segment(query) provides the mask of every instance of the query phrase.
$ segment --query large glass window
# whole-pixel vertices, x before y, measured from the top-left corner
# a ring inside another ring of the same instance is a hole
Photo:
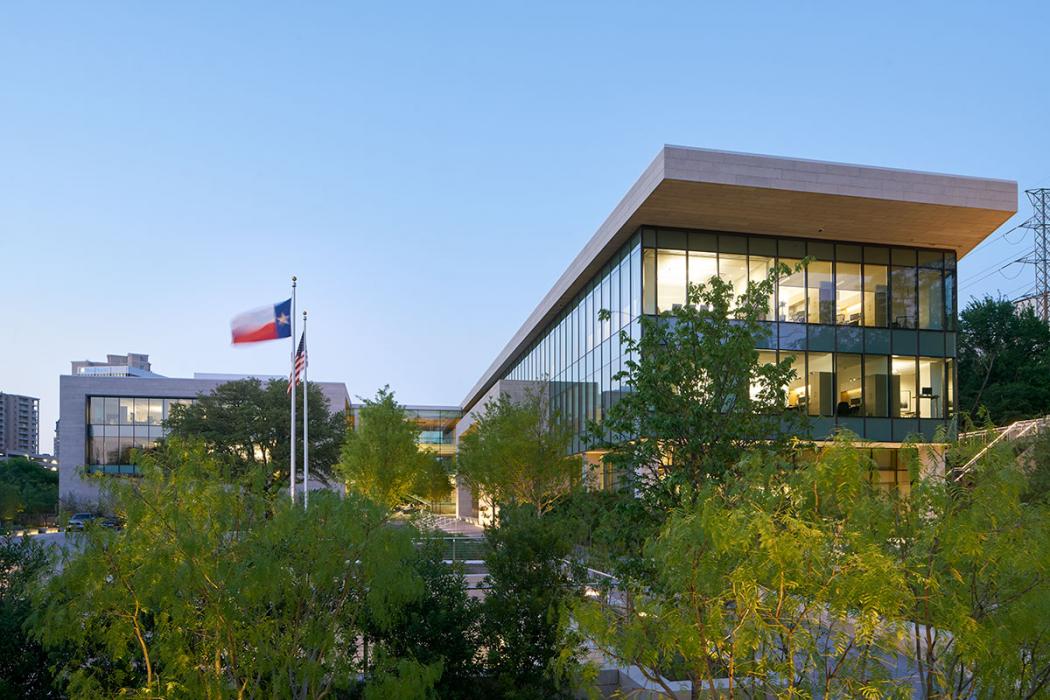
[[[919,328],[940,330],[944,328],[944,298],[942,274],[942,270],[918,268],[918,298]]]
[[[586,341],[585,352],[591,352],[600,342],[600,322],[598,318],[601,306],[600,293],[600,285],[591,288],[583,301],[581,320],[583,324],[583,331]]]
[[[880,355],[866,355],[863,360],[864,370],[864,415],[871,417],[887,417],[889,413],[889,380],[888,357]]]
[[[780,262],[789,268],[790,272],[779,279],[778,288],[778,320],[797,323],[806,323],[805,270],[801,268],[796,271],[795,269],[801,260],[786,258],[781,258]]]
[[[795,410],[803,413],[807,411],[805,353],[781,353],[781,360],[788,359],[794,375],[787,384],[787,406],[789,410]]]
[[[719,254],[719,274],[723,280],[732,285],[734,301],[746,291],[748,276],[747,256],[738,254]]]
[[[657,254],[657,311],[661,312],[670,310],[676,305],[684,305],[686,301],[686,290],[687,272],[686,253],[682,251],[660,249]]]
[[[944,281],[944,298],[945,328],[950,331],[956,330],[956,325],[955,298],[956,294],[955,279],[955,269],[946,269]]]
[[[944,418],[945,393],[944,360],[940,358],[919,358],[918,366],[919,372],[918,407],[920,417],[939,419]]]
[[[652,249],[643,249],[643,313],[648,314],[656,314],[656,251]]]
[[[833,355],[829,353],[808,353],[807,357],[808,367],[808,383],[807,391],[809,398],[809,414],[815,416],[834,416],[837,402],[836,385],[833,364]]]
[[[161,425],[164,419],[163,412],[163,399],[149,399],[149,404],[148,423],[151,425],[157,426]]]
[[[186,398],[179,399],[128,397],[102,397],[94,396],[87,399],[87,416],[85,460],[94,470],[106,473],[135,473],[130,466],[130,450],[152,448],[168,431],[162,424],[169,417],[171,405],[190,405],[194,400]]]
[[[831,324],[835,322],[834,311],[835,291],[833,286],[832,269],[832,262],[814,260],[809,263],[807,271],[808,307],[808,323]]]
[[[121,398],[119,401],[118,417],[120,425],[129,425],[134,423],[134,414],[135,398]]]
[[[917,396],[916,379],[916,358],[907,356],[893,356],[891,363],[891,403],[890,408],[892,417],[910,418],[917,417],[918,413],[917,409],[919,400]]]
[[[93,397],[89,400],[88,419],[88,424],[105,424],[104,397]]]
[[[688,263],[688,280],[691,285],[709,285],[711,278],[718,276],[718,259],[716,254],[712,252],[696,251],[690,251]]]
[[[149,398],[135,398],[135,406],[134,423],[137,424],[143,425],[148,423],[149,413]]]
[[[629,266],[631,271],[630,301],[631,319],[636,318],[641,314],[642,294],[641,250],[642,249],[636,247],[631,253]]]
[[[836,321],[838,325],[848,325],[857,326],[861,325],[863,306],[861,265],[857,263],[836,262]]]
[[[749,281],[756,284],[765,281],[775,266],[775,257],[752,255],[749,258]],[[773,288],[770,294],[768,308],[765,314],[760,315],[761,320],[768,320],[772,319],[776,309],[776,305],[775,282]]]
[[[88,464],[106,464],[105,438],[101,431],[95,432],[92,430],[97,426],[89,426],[88,451]]]
[[[620,295],[619,304],[619,317],[615,324],[615,329],[618,330],[624,326],[630,321],[631,315],[631,286],[630,259],[626,257],[619,267],[619,291]]]
[[[120,404],[119,399],[112,397],[108,397],[104,399],[105,421],[106,425],[118,425],[120,422]]]
[[[860,355],[852,354],[838,354],[836,357],[837,401],[835,413],[839,416],[858,416],[863,415],[862,404],[862,364]]]
[[[916,271],[914,267],[902,267],[894,266],[891,271],[891,293],[892,305],[891,320],[893,328],[916,328]]]
[[[612,302],[613,297],[611,284],[613,279],[606,277],[602,282],[600,290],[600,305],[596,311],[596,316],[602,316],[601,309],[609,310],[611,313],[618,314],[618,309],[616,309]],[[607,319],[597,318],[600,325],[600,340],[603,341],[609,337],[612,331],[612,322],[611,317]],[[618,289],[615,296],[618,306]],[[616,278],[618,283],[618,274]]]
[[[954,375],[954,360],[951,358],[946,358],[946,373],[947,417],[951,417],[956,414],[955,395],[954,388],[955,384]]]
[[[884,327],[888,326],[889,310],[889,297],[888,270],[886,265],[864,263],[863,268],[863,292],[864,302],[863,317],[865,326],[874,327]]]

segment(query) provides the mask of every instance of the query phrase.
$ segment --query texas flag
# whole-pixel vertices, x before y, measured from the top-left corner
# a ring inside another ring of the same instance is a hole
[[[240,314],[231,321],[232,340],[234,344],[264,341],[291,337],[291,298],[279,303]]]

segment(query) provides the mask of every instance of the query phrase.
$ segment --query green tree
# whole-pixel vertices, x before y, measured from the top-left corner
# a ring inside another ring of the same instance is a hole
[[[12,484],[0,483],[0,522],[14,522],[25,509],[25,505],[23,501],[22,496],[18,488]]]
[[[0,697],[32,699],[57,698],[60,694],[50,668],[53,660],[42,646],[27,633],[26,626],[32,611],[31,603],[33,593],[43,577],[51,572],[51,568],[45,548],[29,538],[8,538],[0,539]]]
[[[731,474],[744,451],[763,451],[773,455],[785,445],[786,387],[794,372],[789,358],[776,363],[762,363],[755,342],[769,331],[761,321],[768,313],[768,300],[773,290],[773,272],[767,280],[752,282],[739,297],[734,297],[732,284],[714,276],[707,284],[688,286],[688,303],[653,317],[642,317],[640,338],[620,334],[628,359],[617,377],[625,387],[620,400],[607,411],[600,425],[591,427],[596,442],[611,451],[606,457],[633,488],[643,488],[665,508],[678,502],[680,495],[709,478],[722,479]]]
[[[434,500],[446,497],[450,489],[449,474],[431,450],[420,449],[418,443],[419,429],[409,418],[387,386],[378,391],[374,399],[366,399],[358,415],[358,425],[348,432],[336,470],[351,491],[362,495],[387,508],[392,508],[406,502],[410,496]]]
[[[235,479],[261,479],[271,491],[288,484],[290,454],[290,408],[286,381],[272,379],[265,384],[253,378],[224,383],[208,394],[201,394],[192,404],[173,407],[168,423],[171,437],[203,441],[214,453],[223,457],[233,467],[229,474]],[[316,384],[309,384],[309,428],[311,477],[330,483],[346,429],[345,415],[341,409],[331,414],[328,401]],[[297,395],[298,402],[296,436],[302,435],[303,397],[301,390]]]
[[[615,376],[624,388],[618,401],[606,411],[600,423],[590,425],[591,446],[608,451],[602,458],[613,467],[619,487],[635,497],[618,499],[615,517],[604,519],[609,528],[600,539],[621,549],[610,553],[619,574],[652,575],[642,551],[643,543],[658,530],[670,511],[706,482],[731,478],[745,453],[761,453],[771,460],[779,458],[805,426],[797,412],[786,410],[786,386],[795,374],[790,357],[771,363],[762,361],[755,342],[770,332],[765,319],[776,276],[789,273],[787,266],[779,266],[760,282],[750,282],[742,294],[735,296],[732,284],[714,276],[707,284],[689,285],[686,304],[642,320],[640,337],[620,333],[625,352],[624,369]]]
[[[1050,505],[1050,431],[1044,430],[1035,436],[1024,446],[1025,450],[1019,458],[1020,463],[1025,466],[1028,485],[1024,498],[1026,502],[1036,502]]]
[[[40,523],[45,517],[56,515],[58,500],[58,473],[24,457],[13,457],[0,462],[0,519],[9,521],[17,519]]]
[[[408,530],[388,526],[385,512],[362,499],[319,491],[306,511],[249,486],[231,486],[222,472],[226,467],[208,447],[175,439],[141,459],[143,478],[130,482],[111,482],[112,500],[127,522],[123,532],[90,527],[78,548],[65,553],[60,572],[39,591],[35,635],[46,646],[68,650],[62,671],[70,698],[111,696],[221,698],[245,697],[316,698],[353,692],[364,673],[366,690],[431,687],[441,668],[400,657],[365,668],[359,652],[365,621],[384,628],[398,619],[400,608],[422,596],[422,582],[412,569],[415,552]]]
[[[959,356],[959,400],[961,409],[975,415],[983,407],[993,422],[1002,425],[1020,419],[1050,414],[1050,328],[1036,317],[1031,309],[1017,310],[1009,300],[986,297],[980,300],[973,300],[960,315]]]
[[[389,624],[378,624],[369,620],[366,626],[366,635],[373,653],[388,658],[403,659],[410,658],[429,667],[439,664],[441,674],[434,687],[437,696],[451,700],[485,697],[484,688],[479,685],[482,681],[483,668],[480,662],[481,637],[479,627],[480,603],[469,597],[461,569],[444,563],[444,542],[439,539],[424,540],[412,562],[412,569],[423,582],[423,596],[403,606]]]
[[[693,692],[730,697],[725,678],[739,695],[766,697],[918,697],[936,699],[1044,697],[1050,687],[1050,654],[1046,622],[1050,601],[1050,507],[1026,496],[1033,487],[1009,445],[989,452],[965,485],[918,469],[919,446],[905,448],[914,484],[907,496],[873,487],[870,476],[876,465],[844,436],[798,465],[767,461],[768,454],[753,453],[741,463],[733,481],[708,482],[672,512],[660,530],[644,544],[650,575],[620,578],[612,605],[588,599],[574,610],[582,632],[619,663],[635,666],[670,693],[668,678],[691,680]]]
[[[907,652],[923,698],[963,699],[968,698],[1041,698],[1050,693],[1050,640],[1046,621],[1050,612],[1050,506],[1031,492],[1040,485],[1017,459],[1012,445],[1004,444],[986,453],[963,484],[931,475],[917,481],[908,498],[899,500],[886,541],[896,543],[895,554],[906,577],[910,604],[905,613]]]
[[[703,483],[690,499],[672,511],[660,531],[646,542],[645,555],[653,562],[652,577],[621,579],[612,605],[592,599],[583,600],[575,610],[582,631],[607,654],[625,666],[636,666],[653,683],[674,694],[668,679],[691,681],[692,696],[797,697],[889,697],[904,694],[889,678],[880,659],[894,647],[896,627],[907,604],[904,577],[895,558],[883,550],[886,524],[892,517],[891,500],[875,492],[870,482],[871,460],[843,439],[821,453],[815,464],[797,470],[755,451],[739,468],[733,481]]]
[[[492,685],[492,694],[498,697],[524,699],[570,696],[571,684],[578,671],[579,640],[570,626],[570,601],[578,593],[564,561],[570,552],[570,541],[552,519],[544,518],[532,504],[503,508],[498,527],[486,528],[486,539],[489,545],[487,585],[489,589],[483,603],[481,637],[486,646],[487,675]]]
[[[522,401],[514,401],[505,394],[487,404],[469,431],[461,438],[456,463],[457,474],[466,480],[477,493],[488,495],[498,506],[530,504],[542,514],[567,495],[579,484],[582,474],[581,458],[568,454],[573,434],[572,427],[550,414],[544,392],[526,391]]]

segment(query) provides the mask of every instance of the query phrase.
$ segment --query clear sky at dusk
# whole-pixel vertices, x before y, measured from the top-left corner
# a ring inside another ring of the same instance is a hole
[[[310,312],[311,378],[345,381],[355,396],[389,383],[406,403],[458,403],[664,143],[1012,179],[1023,189],[1050,185],[1049,2],[842,3],[466,3],[69,2],[4,4],[0,11],[0,254],[6,315],[0,354],[0,390],[42,398],[41,449],[50,453],[59,381],[72,359],[104,359],[105,353],[148,352],[155,370],[171,377],[203,372],[282,374],[287,371],[288,342],[230,347],[228,320],[240,311],[286,298],[291,274],[300,276],[300,304]],[[1032,233],[1019,231],[981,247],[961,264],[961,296],[1020,293],[1032,286],[1032,268],[1017,265],[981,280],[977,273],[1027,252]],[[1018,212],[1005,231],[1031,212],[1023,193]]]

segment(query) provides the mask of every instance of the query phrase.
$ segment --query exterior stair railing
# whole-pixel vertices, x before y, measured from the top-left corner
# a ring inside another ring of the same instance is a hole
[[[972,431],[958,434],[961,439],[982,435],[997,434],[994,438],[963,465],[956,470],[953,479],[959,481],[972,470],[975,464],[994,447],[1001,442],[1015,440],[1042,431],[1050,426],[1050,416],[1044,416],[1039,418],[1017,421],[1007,426],[986,430]]]

